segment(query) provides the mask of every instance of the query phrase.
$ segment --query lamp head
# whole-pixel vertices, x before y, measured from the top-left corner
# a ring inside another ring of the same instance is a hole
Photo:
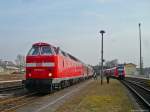
[[[105,32],[106,31],[102,30],[98,33],[104,34]]]

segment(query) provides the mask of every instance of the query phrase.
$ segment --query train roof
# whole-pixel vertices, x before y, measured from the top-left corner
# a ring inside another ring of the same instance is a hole
[[[56,47],[50,44],[42,42],[37,42],[39,43],[35,43],[31,46],[50,46],[54,48],[57,53],[57,48],[58,48],[60,47]],[[83,62],[78,59],[70,54],[66,52],[64,52],[62,49],[61,51],[65,53],[65,57],[66,56],[70,56],[68,57],[76,61],[83,63]]]
[[[54,47],[54,46],[47,43],[41,42],[37,42],[39,43],[35,43],[31,46],[50,46]]]

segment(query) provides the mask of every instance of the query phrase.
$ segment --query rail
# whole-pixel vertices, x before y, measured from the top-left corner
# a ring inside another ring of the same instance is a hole
[[[5,100],[0,102],[0,112],[8,112],[13,111],[18,108],[28,103],[30,102],[28,101],[32,101],[38,97],[37,95],[36,97],[37,92],[32,92],[34,93],[31,93],[21,96],[8,99]]]
[[[148,109],[150,112],[150,89],[147,89],[149,88],[142,86],[144,85],[140,85],[140,83],[133,81],[129,80],[131,81],[127,80],[122,80],[121,82],[135,94],[133,95],[136,95],[139,100],[140,98],[140,101],[143,105],[144,109]]]
[[[24,87],[24,85],[22,84],[20,85],[12,86],[8,87],[0,88],[0,92],[10,91],[19,89],[23,89]]]

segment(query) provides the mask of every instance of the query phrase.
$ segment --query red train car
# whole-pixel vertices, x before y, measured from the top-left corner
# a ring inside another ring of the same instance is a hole
[[[111,69],[106,69],[104,72],[111,75],[111,76],[116,78],[123,79],[125,78],[125,69],[123,65],[118,65],[117,67],[109,68]]]
[[[79,60],[70,54],[63,51],[59,48],[53,46],[47,43],[36,43],[32,45],[32,47],[26,57],[26,74],[25,87],[29,90],[37,89],[38,90],[51,90],[56,87],[59,88],[63,87],[67,85],[71,85],[76,82],[82,79],[82,80],[87,78],[91,77],[93,73],[93,69],[91,67],[87,66],[84,64]]]

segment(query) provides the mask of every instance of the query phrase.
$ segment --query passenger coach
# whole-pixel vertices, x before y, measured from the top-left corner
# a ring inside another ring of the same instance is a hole
[[[120,64],[118,64],[118,66],[104,70],[105,73],[108,74],[113,77],[121,79],[124,79],[126,74],[125,71],[124,65]]]

